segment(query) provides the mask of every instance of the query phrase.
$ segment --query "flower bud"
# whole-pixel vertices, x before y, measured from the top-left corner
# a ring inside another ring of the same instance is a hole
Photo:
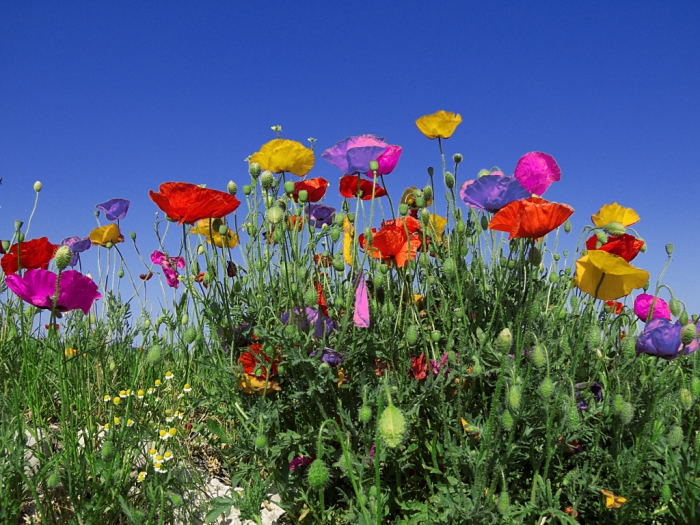
[[[427,168],[428,175],[431,177],[434,175],[434,168],[431,166]]]
[[[372,416],[372,412],[369,406],[365,405],[363,405],[359,410],[359,418],[361,422],[365,424],[369,422]]]
[[[560,277],[559,274],[555,273],[551,273],[549,276],[549,281],[554,284],[558,283],[560,281]]]
[[[672,297],[669,302],[668,304],[670,313],[675,317],[679,317],[681,310],[681,304],[679,300],[678,300],[674,297]]]
[[[532,351],[532,360],[536,367],[540,368],[544,367],[546,363],[546,359],[545,350],[543,346],[539,344],[536,344]]]
[[[249,173],[253,179],[257,179],[261,172],[261,168],[258,162],[253,162],[249,164]]]
[[[420,217],[421,223],[425,226],[429,223],[430,219],[430,213],[428,209],[427,208],[423,208],[420,213]]]
[[[700,396],[700,378],[694,376],[691,380],[690,390],[693,397],[696,398]]]
[[[110,241],[108,241],[105,245],[105,246],[107,249],[111,249],[113,247],[113,243]]]
[[[648,291],[650,285],[649,281],[648,281],[644,284],[643,289],[645,292]]]
[[[307,289],[304,294],[304,301],[307,306],[315,306],[318,301],[318,293],[314,287],[310,285]]]
[[[399,206],[399,213],[403,216],[405,216],[408,212],[408,205],[405,203],[401,203]]]
[[[42,189],[43,186],[41,182],[40,181],[36,181],[33,186],[34,191],[37,193],[39,193]]]
[[[682,344],[687,345],[691,344],[697,336],[697,329],[695,324],[690,323],[682,327],[681,333],[681,340]]]
[[[508,394],[508,401],[510,406],[513,410],[517,410],[519,408],[522,394],[520,385],[515,384],[510,387]]]
[[[684,435],[682,427],[678,425],[671,426],[671,428],[667,436],[667,441],[670,448],[676,448],[681,445],[683,441]]]
[[[601,341],[600,327],[596,324],[592,324],[589,328],[587,335],[587,339],[590,346],[599,346]]]
[[[244,195],[249,196],[251,193],[252,189],[250,185],[244,185],[243,187],[243,191]]]
[[[57,250],[54,257],[56,266],[59,271],[64,270],[71,262],[73,255],[72,251],[70,247],[66,245],[61,245]]]
[[[669,243],[665,245],[666,252],[668,256],[672,255],[674,249],[674,245],[670,243]]]
[[[639,241],[640,239],[643,243],[643,244],[640,250],[642,253],[646,253],[647,249],[647,245],[645,241],[642,241],[644,240],[640,238]]]
[[[538,248],[534,246],[532,246],[530,251],[529,256],[528,262],[533,266],[539,266],[539,265],[542,261],[542,255]]]
[[[106,441],[102,446],[101,452],[101,456],[103,460],[107,461],[111,460],[114,456],[115,452],[114,447],[111,441]]]
[[[455,179],[452,173],[448,172],[446,172],[444,178],[444,180],[445,184],[448,189],[452,189],[455,185]]]
[[[514,420],[511,414],[507,409],[503,414],[502,419],[502,423],[505,430],[509,431],[513,428]]]
[[[630,359],[634,358],[636,355],[636,337],[628,335],[625,338],[622,343],[622,349],[625,356]]]
[[[480,223],[482,230],[487,230],[488,228],[489,222],[486,216],[484,215],[482,215],[480,221]]]
[[[507,514],[510,505],[508,493],[504,489],[499,496],[498,503],[498,508],[499,512],[503,515]]]
[[[298,198],[299,202],[303,203],[307,202],[308,198],[308,191],[306,190],[300,190],[298,196]]]
[[[480,177],[486,176],[491,174],[490,170],[486,169],[481,169],[477,174],[477,178],[482,178]]]
[[[661,499],[662,499],[664,503],[668,503],[670,500],[672,496],[672,492],[669,484],[665,483],[662,488],[661,493]]]
[[[461,163],[463,160],[463,155],[459,153],[455,153],[453,156],[453,161],[457,164]]]
[[[545,399],[547,399],[551,397],[554,391],[554,384],[550,378],[546,377],[539,386],[538,390],[540,395]]]
[[[574,428],[579,424],[579,411],[577,405],[571,405],[568,410],[567,416],[568,426]]]
[[[338,226],[333,226],[330,231],[331,239],[333,242],[337,242],[339,239],[341,234],[340,229]]]
[[[378,163],[376,160],[373,160],[369,162],[369,168],[371,172],[376,172],[378,169],[379,168]]]
[[[686,310],[683,310],[680,315],[678,319],[681,325],[685,325],[688,324],[689,320],[688,318],[688,314]]]
[[[347,218],[350,223],[354,223],[355,219],[355,214],[352,212],[351,212],[347,214]]]
[[[432,200],[433,194],[433,190],[431,185],[426,185],[423,191],[424,198],[428,201]]]
[[[59,472],[58,470],[54,470],[54,471],[50,476],[47,481],[47,484],[48,488],[53,489],[57,487],[59,485],[60,481],[60,477]]]
[[[160,361],[161,357],[161,349],[159,345],[153,345],[149,350],[147,356],[147,362],[152,365],[153,365]]]
[[[403,413],[395,406],[390,402],[389,406],[385,408],[378,423],[379,433],[382,439],[388,447],[395,448],[400,444],[406,431],[406,422]]]
[[[124,277],[124,270],[120,268],[117,273],[118,278],[120,278],[120,279]]]
[[[620,412],[620,416],[621,420],[624,425],[628,425],[633,420],[634,414],[634,409],[633,405],[629,402],[623,402]]]
[[[431,333],[431,340],[434,342],[439,342],[441,337],[441,332],[438,330],[433,330]]]
[[[605,232],[604,232],[600,230],[595,230],[595,234],[598,242],[602,245],[608,242],[608,238]]]
[[[618,415],[622,412],[624,404],[624,400],[621,394],[616,394],[613,399],[612,405],[613,413],[617,415]]]
[[[197,253],[198,255],[202,255],[205,253],[205,249],[203,245],[199,245],[197,248]]]
[[[569,220],[566,220],[564,224],[564,229],[565,233],[569,234],[570,233],[572,228],[571,224]]]
[[[196,335],[197,335],[195,327],[191,326],[185,330],[184,337],[185,341],[187,344],[191,344],[196,339]]]
[[[386,276],[382,273],[380,272],[376,272],[374,276],[374,283],[375,287],[379,288],[383,286],[384,285],[386,280]]]
[[[284,184],[284,188],[285,192],[286,193],[290,195],[294,193],[294,182],[290,181],[286,181]]]
[[[504,328],[497,336],[497,345],[500,352],[505,354],[509,351],[512,345],[512,334],[508,328]]]
[[[266,437],[262,434],[258,434],[255,439],[254,446],[255,444],[255,448],[260,449],[264,449],[267,443],[267,441]]]
[[[279,224],[284,218],[284,213],[278,206],[274,206],[266,209],[266,217],[268,221],[272,224]]]
[[[260,177],[261,185],[264,190],[268,190],[273,186],[275,179],[273,174],[268,169],[262,172]]]
[[[16,237],[17,237],[17,240],[19,243],[24,242],[25,238],[25,237],[24,233],[18,233]]]
[[[679,393],[679,398],[681,406],[685,411],[689,410],[692,406],[693,401],[693,397],[691,391],[686,388],[682,388]]]
[[[313,490],[320,491],[326,487],[330,479],[330,472],[324,461],[318,457],[312,462],[307,474],[309,485]]]
[[[332,259],[332,265],[335,270],[339,272],[343,271],[345,269],[345,265],[344,261],[340,255],[337,256]]]
[[[446,277],[453,279],[456,275],[456,264],[455,260],[451,257],[447,257],[443,263],[443,271]]]
[[[620,236],[626,234],[626,229],[621,223],[617,222],[611,222],[604,226],[604,230],[610,235],[615,236]]]
[[[238,189],[236,184],[233,180],[229,181],[227,185],[227,189],[228,193],[234,196],[236,195]]]
[[[422,196],[417,196],[414,200],[414,206],[418,208],[421,208],[425,206],[425,198]]]

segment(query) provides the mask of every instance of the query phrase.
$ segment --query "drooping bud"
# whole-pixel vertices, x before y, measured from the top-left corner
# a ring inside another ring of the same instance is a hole
[[[601,245],[606,243],[608,242],[608,238],[605,232],[600,230],[596,230],[595,233],[596,237],[598,241]]]
[[[508,353],[512,345],[512,336],[511,332],[508,328],[504,328],[497,336],[497,342],[498,348],[501,353]]]
[[[43,186],[41,182],[40,181],[36,181],[33,186],[34,191],[37,193],[38,193],[42,190]]]
[[[644,284],[643,289],[645,292],[648,291],[650,285],[649,281],[648,281]]]
[[[406,431],[406,422],[403,413],[390,401],[389,406],[385,408],[378,423],[379,433],[381,437],[388,447],[395,448],[400,444]]]
[[[681,406],[685,411],[689,410],[692,406],[693,401],[693,397],[691,391],[686,388],[682,388],[679,393],[679,398]]]
[[[423,208],[420,213],[420,217],[421,223],[425,226],[429,223],[430,219],[430,213],[428,209],[427,208]]]
[[[681,304],[679,300],[674,297],[672,297],[668,304],[670,313],[675,317],[679,317],[681,310]]]
[[[71,248],[67,245],[63,245],[58,248],[55,255],[55,263],[58,270],[61,271],[65,269],[71,262],[73,255]]]
[[[448,172],[446,172],[444,177],[444,181],[447,188],[450,189],[454,187],[455,185],[455,179],[452,173]]]
[[[610,222],[604,226],[604,230],[610,235],[615,236],[620,236],[626,234],[626,229],[621,223],[617,222]]]
[[[268,169],[262,172],[260,177],[261,185],[264,190],[268,190],[273,186],[275,179],[273,174]]]
[[[330,479],[330,472],[324,461],[318,457],[311,464],[308,471],[308,481],[310,486],[313,490],[320,491],[326,487]]]
[[[683,310],[680,315],[678,319],[681,325],[685,325],[688,324],[689,318],[688,320],[688,315],[687,310]]]
[[[566,220],[564,224],[564,229],[565,233],[569,234],[570,233],[572,228],[571,224],[569,220]]]
[[[681,333],[681,340],[682,344],[687,345],[691,344],[697,336],[697,329],[695,324],[690,323],[682,327]]]
[[[637,239],[643,242],[643,244],[640,250],[642,253],[646,253],[647,249],[647,245],[645,241],[642,238]]]
[[[257,179],[261,172],[261,168],[258,162],[253,162],[249,164],[249,173],[253,179]]]
[[[238,188],[235,182],[231,180],[232,181],[229,181],[227,185],[227,189],[228,193],[234,196],[236,195]]]

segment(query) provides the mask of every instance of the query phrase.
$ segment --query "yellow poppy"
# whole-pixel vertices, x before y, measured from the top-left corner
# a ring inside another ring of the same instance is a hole
[[[343,251],[345,263],[352,266],[352,254],[351,247],[354,236],[354,229],[347,217],[344,218],[343,229],[344,234],[343,243]]]
[[[462,121],[461,115],[441,110],[433,114],[420,117],[415,122],[420,132],[430,139],[434,139],[439,137],[445,139],[449,138],[454,132],[456,128]]]
[[[338,380],[337,385],[339,389],[342,384],[343,384],[347,382],[347,380],[343,368],[339,368],[338,371]]]
[[[419,312],[425,310],[425,298],[423,295],[419,294],[414,294],[413,296],[413,300],[416,307]]]
[[[89,236],[92,244],[100,246],[105,246],[110,241],[113,245],[124,241],[124,238],[116,224],[110,222],[110,224],[93,229]]]
[[[259,379],[255,376],[243,373],[243,375],[239,377],[238,386],[239,389],[248,394],[256,394],[261,395],[265,392],[266,380],[264,379]],[[267,393],[269,394],[275,391],[282,391],[277,381],[271,379],[267,381]]]
[[[576,274],[573,283],[584,292],[598,299],[607,300],[614,300],[627,295],[634,289],[642,288],[649,279],[649,273],[630,264],[621,257],[601,250],[592,250],[576,262]]]
[[[226,233],[222,235],[220,232],[220,227],[224,225],[222,219],[202,219],[197,222],[195,226],[191,231],[192,234],[196,234],[205,235],[207,243],[212,244],[218,247],[223,247],[224,239],[225,237],[228,248],[233,248],[238,245],[239,239],[237,235],[229,228],[226,229]]]
[[[611,509],[609,508],[618,509],[627,501],[626,498],[619,496],[615,496],[613,492],[605,489],[600,489],[601,493],[605,496],[606,502],[606,508]]]
[[[314,166],[315,158],[313,150],[307,148],[300,143],[293,140],[279,139],[274,139],[263,145],[259,151],[252,155],[251,162],[257,162],[263,170],[268,170],[277,173],[283,172],[288,172],[301,177],[305,176]]]
[[[447,224],[447,219],[443,217],[439,216],[435,214],[430,214],[429,222],[426,229],[428,234],[432,236],[434,240],[438,241],[438,243],[442,243],[442,236],[444,232],[445,228]]]
[[[610,204],[603,205],[597,213],[591,216],[592,222],[598,227],[604,227],[611,223],[620,223],[623,227],[627,227],[638,222],[640,219],[639,215],[631,208],[626,208],[614,202]]]

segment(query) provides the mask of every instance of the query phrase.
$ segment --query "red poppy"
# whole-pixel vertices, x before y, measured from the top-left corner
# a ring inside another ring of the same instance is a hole
[[[543,236],[560,226],[574,213],[574,209],[566,204],[553,203],[538,197],[533,197],[526,199],[513,201],[502,208],[494,215],[488,227],[492,229],[509,233],[509,239],[518,238],[526,238],[535,239]]]
[[[160,184],[159,193],[149,191],[150,198],[171,220],[178,221],[178,224],[186,223],[193,224],[199,220],[209,218],[221,218],[233,212],[240,205],[240,201],[228,193],[216,190],[201,187],[194,184],[179,182],[168,182]]]
[[[202,271],[198,273],[198,275],[194,278],[194,282],[202,283],[205,288],[208,288],[208,283],[204,282],[204,277],[206,274],[206,272]]]
[[[242,353],[238,360],[238,361],[243,367],[244,373],[248,375],[253,376],[259,379],[266,379],[268,370],[267,366],[270,362],[270,357],[263,352],[263,345],[256,343],[248,346],[248,349]],[[272,363],[271,370],[271,375],[277,375],[278,371],[278,366],[279,358]],[[256,368],[259,373],[256,376]]]
[[[618,301],[606,301],[605,303],[611,312],[619,315],[624,304]]]
[[[147,273],[143,274],[139,274],[139,278],[142,280],[147,281],[151,279],[153,277],[154,273],[155,272],[150,271]]]
[[[321,266],[330,267],[332,264],[332,259],[330,256],[326,256],[317,254],[314,255],[314,260],[317,265]]]
[[[372,190],[374,182],[364,179],[359,176],[344,175],[340,180],[340,192],[343,197],[348,198],[356,198],[358,191],[358,181],[359,183],[359,189],[362,193],[361,200],[370,200],[372,197]],[[386,191],[383,187],[376,185],[374,194],[376,199],[377,198],[387,195]]]
[[[408,373],[409,377],[413,378],[417,380],[424,380],[427,378],[428,370],[426,358],[424,353],[420,353],[422,354],[417,358],[414,356],[411,357],[411,367]]]
[[[586,242],[586,246],[588,250],[602,250],[617,255],[630,262],[636,257],[644,245],[644,241],[638,240],[633,236],[628,234],[624,234],[620,236],[613,236],[609,237],[607,242],[596,248],[598,240],[595,235],[591,236]]]
[[[323,198],[330,183],[326,179],[319,177],[300,181],[294,183],[293,201],[297,202],[298,200],[299,191],[306,190],[308,194],[307,202],[313,203],[317,202]]]
[[[317,292],[318,297],[317,304],[325,316],[328,316],[328,309],[323,290],[321,283],[317,280],[315,283],[315,288]]]
[[[19,262],[23,270],[36,269],[40,269],[47,270],[50,261],[54,256],[58,246],[49,242],[47,237],[21,242]],[[18,272],[18,244],[13,244],[8,252],[0,260],[0,265],[6,276]]]
[[[406,218],[406,225],[409,233],[408,237],[402,223],[396,221],[402,221],[402,218],[395,221],[386,221],[378,232],[373,228],[373,237],[371,250],[374,258],[380,259],[388,263],[395,262],[397,267],[402,267],[406,265],[409,259],[413,260],[416,258],[418,250],[422,244],[422,238],[418,232],[412,233],[410,225],[412,220],[419,224],[419,222],[411,218]],[[359,237],[360,248],[366,249],[366,240],[363,233]]]

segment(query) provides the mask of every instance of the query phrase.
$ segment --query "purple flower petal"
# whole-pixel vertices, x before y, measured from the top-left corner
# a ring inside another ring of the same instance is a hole
[[[21,278],[18,274],[13,274],[6,277],[7,286],[23,300],[39,308],[48,309],[53,308],[53,297],[55,293],[57,275],[47,270],[39,269],[28,270]],[[59,286],[59,293],[56,302],[56,310],[63,312],[79,309],[88,314],[93,302],[101,297],[96,284],[89,278],[73,270],[62,271]]]
[[[111,221],[124,219],[128,211],[131,202],[127,199],[115,198],[96,205],[96,208],[103,210],[107,219]]]
[[[61,241],[61,245],[65,245],[70,247],[73,254],[72,260],[69,266],[74,267],[79,261],[79,254],[85,251],[90,248],[92,244],[89,237],[80,238],[75,236],[66,238]]]
[[[322,153],[321,157],[325,160],[337,167],[346,174],[366,173],[370,171],[369,166],[369,162],[376,160],[387,150],[388,145],[383,139],[370,134],[365,135],[348,137]]]
[[[477,209],[489,212],[495,212],[499,210],[507,204],[513,201],[527,198],[532,195],[522,186],[518,180],[513,177],[506,177],[499,175],[486,175],[475,180],[469,181],[462,185],[460,192],[462,199],[466,205]]]
[[[332,367],[336,367],[343,363],[344,358],[343,354],[333,349],[327,347],[323,349],[321,356],[321,362],[327,364]],[[318,350],[314,350],[310,355],[310,357],[316,357],[318,354]]]
[[[332,207],[320,204],[309,204],[307,214],[312,225],[316,228],[320,228],[324,225],[331,226],[336,209]]]

